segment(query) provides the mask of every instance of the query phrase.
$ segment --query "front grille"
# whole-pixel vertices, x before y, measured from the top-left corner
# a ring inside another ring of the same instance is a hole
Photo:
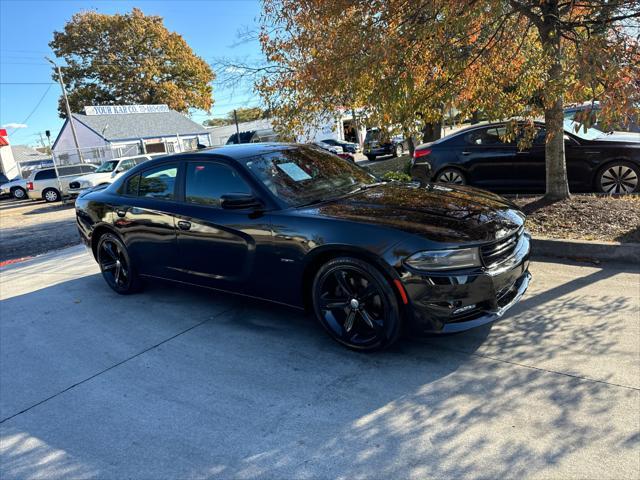
[[[515,233],[500,240],[483,246],[481,248],[481,253],[484,265],[488,267],[494,266],[503,262],[512,256],[517,245],[521,234],[522,234],[522,228]]]
[[[70,182],[69,187],[72,189],[76,189],[80,188],[80,184],[81,183],[73,181],[75,182]]]

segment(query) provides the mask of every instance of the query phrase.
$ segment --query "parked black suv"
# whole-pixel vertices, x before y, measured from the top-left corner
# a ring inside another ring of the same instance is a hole
[[[403,155],[403,154],[406,149],[405,140],[400,136],[386,136],[380,128],[372,128],[367,131],[365,138],[363,152],[369,161],[375,161],[376,158],[382,156],[391,155],[395,157]]]

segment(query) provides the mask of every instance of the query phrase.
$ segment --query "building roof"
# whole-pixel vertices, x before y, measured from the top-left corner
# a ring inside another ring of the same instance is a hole
[[[24,145],[11,145],[13,156],[15,161],[19,163],[31,161],[42,161],[51,160],[52,156],[50,154],[46,154],[42,153],[31,147]]]
[[[176,111],[171,110],[167,112],[151,113],[138,113],[103,115],[95,115],[73,114],[74,119],[82,123],[108,141],[114,141],[128,139],[147,138],[164,136],[198,134],[207,134],[208,130],[198,123],[194,122],[184,115]]]

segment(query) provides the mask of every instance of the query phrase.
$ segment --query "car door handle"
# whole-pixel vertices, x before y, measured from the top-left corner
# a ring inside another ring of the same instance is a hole
[[[191,223],[187,221],[178,221],[178,226],[180,229],[185,231],[190,230],[191,226]]]
[[[462,151],[461,154],[464,155],[469,155],[472,153],[468,151]]]
[[[127,209],[122,208],[118,208],[117,210],[116,208],[116,213],[118,216],[119,217],[125,217],[126,213],[127,213]]]

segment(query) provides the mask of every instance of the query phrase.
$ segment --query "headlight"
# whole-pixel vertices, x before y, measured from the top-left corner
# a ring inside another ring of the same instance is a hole
[[[93,186],[91,182],[89,181],[81,181],[80,183],[80,187],[83,188],[88,188]]]
[[[481,266],[480,254],[478,248],[468,248],[466,249],[440,250],[418,252],[412,255],[405,260],[406,264],[418,270],[433,271],[455,269],[476,267]]]

